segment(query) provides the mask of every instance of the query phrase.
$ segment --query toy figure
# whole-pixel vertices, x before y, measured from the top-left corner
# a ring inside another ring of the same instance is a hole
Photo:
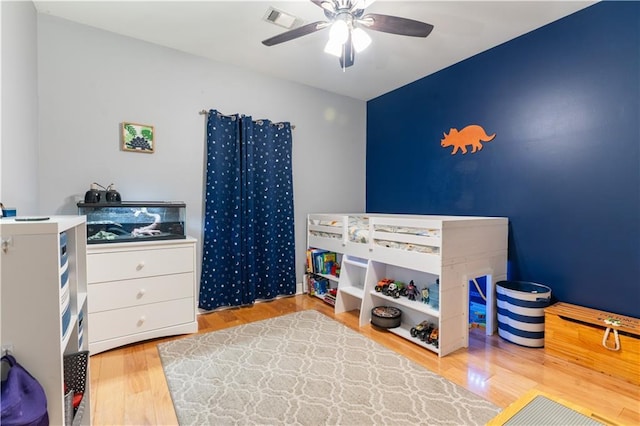
[[[421,292],[422,298],[422,302],[426,304],[430,303],[429,302],[429,291],[427,287],[424,287]]]
[[[413,280],[411,280],[407,287],[406,291],[408,299],[411,300],[415,301],[418,293],[417,287],[415,285]]]

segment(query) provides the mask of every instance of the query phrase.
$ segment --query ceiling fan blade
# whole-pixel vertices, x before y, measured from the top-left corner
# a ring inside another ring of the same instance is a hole
[[[370,13],[362,17],[357,22],[372,30],[407,36],[420,37],[427,37],[433,29],[433,25],[410,19],[386,15]]]
[[[307,24],[280,34],[262,41],[265,46],[271,46],[288,41],[307,35],[322,29],[326,27],[330,23],[323,21],[319,21]]]

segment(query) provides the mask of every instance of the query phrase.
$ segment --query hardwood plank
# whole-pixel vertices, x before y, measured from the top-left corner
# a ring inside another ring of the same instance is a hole
[[[105,386],[99,386],[99,378],[101,374],[102,357],[89,357],[90,379],[90,413],[96,413],[96,404],[97,400],[101,398],[101,395],[97,395],[97,391],[101,392],[105,390]]]
[[[147,360],[147,372],[151,389],[151,397],[155,414],[156,425],[178,425],[178,421],[175,412],[165,376],[163,371],[161,362],[157,348],[157,343],[153,342],[145,344],[145,352]]]
[[[482,330],[470,329],[469,348],[459,350],[443,358],[392,333],[369,326],[358,327],[358,311],[334,314],[333,308],[314,297],[300,295],[246,307],[204,314],[198,317],[199,333],[205,333],[306,309],[314,309],[340,322],[373,340],[483,397],[504,409],[534,389],[592,411],[608,421],[622,425],[640,424],[640,387],[545,354],[544,350],[517,346],[496,336],[486,336]],[[91,406],[94,425],[149,424],[175,425],[177,421],[156,346],[160,342],[187,337],[185,335],[152,340],[101,353],[91,357]],[[135,398],[129,398],[128,392],[135,392]]]
[[[96,378],[95,385],[91,390],[91,395],[94,395],[95,401],[95,410],[92,414],[93,424],[108,425],[116,425],[125,424],[124,419],[126,406],[125,402],[126,375],[124,371],[124,362],[126,355],[126,349],[119,349],[121,350],[105,352],[100,356],[101,366],[99,373]],[[93,357],[91,357],[93,363]]]

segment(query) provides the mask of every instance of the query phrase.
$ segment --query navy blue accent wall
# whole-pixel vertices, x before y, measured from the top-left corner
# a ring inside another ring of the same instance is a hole
[[[367,212],[503,216],[510,219],[509,254],[509,279],[535,281],[552,287],[554,299],[627,315],[640,316],[640,2],[602,2],[368,102],[367,107]],[[477,153],[451,155],[452,149],[439,146],[444,132],[476,123],[498,136]]]

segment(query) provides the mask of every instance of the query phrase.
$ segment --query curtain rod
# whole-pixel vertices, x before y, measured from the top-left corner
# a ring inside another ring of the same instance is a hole
[[[209,111],[203,109],[198,113],[201,115],[208,115]],[[294,130],[296,126],[292,124],[291,126],[290,126],[292,130]],[[227,117],[232,117],[230,116],[224,116]],[[278,123],[272,123],[275,124],[280,124]]]

